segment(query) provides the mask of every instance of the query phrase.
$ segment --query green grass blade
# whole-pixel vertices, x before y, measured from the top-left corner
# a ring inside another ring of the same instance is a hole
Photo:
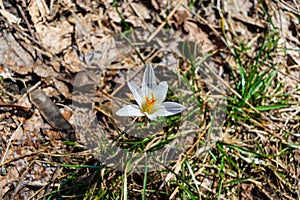
[[[197,183],[199,181],[197,181],[194,173],[188,161],[186,160],[185,159],[185,163],[188,168],[189,171],[192,177],[193,181],[195,184],[197,191],[200,197],[200,190]]]
[[[145,200],[146,198],[146,194],[147,182],[148,168],[148,163],[146,160],[145,165],[144,176],[143,185],[143,189],[142,200]]]
[[[284,104],[273,104],[275,105],[271,105],[257,106],[255,107],[257,110],[262,112],[271,110],[285,108],[289,106],[290,105]]]

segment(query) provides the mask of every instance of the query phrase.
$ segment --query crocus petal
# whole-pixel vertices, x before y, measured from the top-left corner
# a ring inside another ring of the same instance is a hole
[[[168,116],[176,114],[181,112],[186,109],[186,107],[178,103],[172,102],[166,102],[162,103],[157,111],[156,110],[157,116]]]
[[[156,79],[153,68],[151,63],[150,63],[146,65],[146,68],[144,73],[142,85],[142,89],[144,96],[151,96],[151,93],[156,85]]]
[[[127,84],[134,97],[136,101],[140,107],[140,108],[142,107],[143,99],[143,94],[141,89],[133,82],[128,82]]]
[[[156,120],[158,116],[157,113],[150,114],[146,112],[145,113],[146,117],[151,120]]]
[[[132,104],[125,106],[117,111],[116,114],[116,115],[121,116],[144,116],[145,114],[141,112],[141,111],[138,105]]]
[[[160,104],[165,100],[168,89],[168,83],[165,81],[161,82],[160,82],[158,86],[157,85],[153,91],[154,97],[156,98],[157,102],[157,104]]]

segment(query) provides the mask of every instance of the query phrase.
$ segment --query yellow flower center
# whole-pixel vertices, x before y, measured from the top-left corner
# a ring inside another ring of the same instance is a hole
[[[154,104],[155,104],[156,100],[154,97],[153,93],[151,93],[151,98],[150,100],[148,96],[145,97],[146,103],[146,104],[143,109],[143,112],[145,112],[149,113],[150,110]]]

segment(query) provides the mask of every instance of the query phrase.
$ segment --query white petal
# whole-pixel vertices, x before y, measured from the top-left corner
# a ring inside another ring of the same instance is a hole
[[[142,107],[143,99],[144,99],[143,96],[142,90],[133,82],[128,82],[128,84],[127,82],[128,86],[134,97],[139,106]]]
[[[150,114],[146,112],[145,113],[145,114],[147,117],[148,118],[151,120],[156,120],[157,116],[158,116],[157,113]]]
[[[176,114],[181,112],[186,109],[186,107],[178,103],[172,102],[165,102],[161,104],[159,109],[156,112],[158,117],[159,116],[168,116]]]
[[[116,114],[116,115],[121,116],[144,116],[144,113],[142,113],[138,105],[132,104],[125,106],[117,111]]]
[[[150,63],[146,65],[146,67],[143,78],[142,86],[142,90],[144,94],[144,96],[151,96],[151,93],[156,85],[156,79],[153,68],[151,63]]]
[[[155,97],[157,101],[157,102],[155,103],[160,104],[165,100],[168,89],[168,83],[166,81],[160,82],[158,86],[157,85],[153,91],[154,97]]]

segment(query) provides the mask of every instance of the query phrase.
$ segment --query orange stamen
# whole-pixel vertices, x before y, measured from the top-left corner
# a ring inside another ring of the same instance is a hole
[[[145,97],[147,105],[146,106],[145,112],[149,112],[152,106],[155,104],[156,100],[154,97],[153,93],[151,93],[151,98],[150,100],[148,96],[146,97]]]

